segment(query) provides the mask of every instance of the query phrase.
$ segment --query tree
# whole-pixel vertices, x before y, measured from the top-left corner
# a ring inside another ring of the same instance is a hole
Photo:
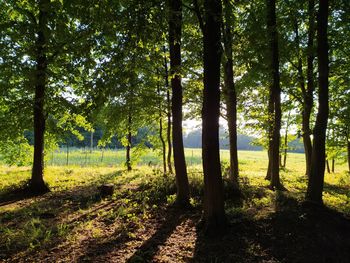
[[[329,66],[328,51],[327,29],[328,25],[328,13],[329,5],[328,0],[319,0],[319,11],[317,21],[317,46],[318,68],[318,86],[319,84],[318,100],[319,106],[315,126],[313,132],[314,136],[310,171],[310,175],[307,188],[306,199],[311,202],[319,204],[322,204],[322,196],[324,179],[325,163],[325,148],[327,124],[329,111],[328,98],[329,100],[328,87]]]
[[[225,226],[225,217],[223,191],[223,185],[221,171],[219,148],[219,133],[220,99],[220,82],[221,46],[221,25],[222,11],[221,0],[204,0],[204,17],[203,40],[204,82],[202,120],[202,152],[204,179],[204,215],[203,217],[207,233],[214,234]]]
[[[314,65],[313,67],[314,59],[314,46],[315,24],[315,9],[314,0],[309,0],[308,3],[309,31],[308,29],[307,55],[307,89],[302,89],[303,99],[302,124],[303,136],[303,140],[305,152],[306,162],[306,173],[309,177],[311,166],[312,148],[312,144],[310,136],[311,135],[310,122],[310,118],[312,111],[313,106],[314,84]]]
[[[233,14],[233,8],[229,0],[224,0],[224,18],[223,31],[224,53],[224,80],[223,91],[226,104],[226,114],[228,125],[229,134],[230,156],[230,178],[235,192],[239,193],[239,188],[238,175],[239,177],[237,146],[237,97],[234,82],[233,64],[232,45],[232,40],[233,36],[232,32]]]
[[[185,206],[189,204],[189,187],[186,166],[183,143],[182,124],[182,97],[181,74],[181,48],[182,14],[182,0],[169,0],[169,38],[170,60],[170,69],[172,93],[172,133],[174,157],[174,162],[176,179],[177,189],[177,197],[176,202],[181,205]]]
[[[59,136],[57,131],[60,120],[66,113],[70,114],[72,120],[79,115],[75,113],[80,105],[77,99],[68,97],[71,93],[75,97],[82,77],[78,74],[83,68],[88,69],[93,64],[90,55],[91,46],[94,42],[92,35],[94,28],[91,24],[93,9],[83,10],[83,3],[79,0],[65,4],[60,1],[42,0],[38,1],[11,1],[1,2],[1,9],[4,9],[7,15],[1,25],[2,31],[0,41],[4,60],[1,66],[8,77],[2,79],[1,86],[6,86],[7,93],[9,99],[8,104],[12,104],[20,112],[19,116],[22,124],[17,126],[17,134],[23,135],[24,130],[34,130],[34,155],[32,177],[29,185],[32,191],[36,193],[46,192],[49,188],[44,184],[43,174],[45,138],[48,134]],[[17,92],[17,96],[13,96]]]
[[[36,34],[36,67],[34,107],[34,157],[30,187],[33,192],[39,193],[48,191],[48,188],[44,182],[43,178],[44,158],[44,144],[45,122],[44,103],[45,105],[45,94],[47,87],[47,70],[48,68],[47,51],[46,47],[48,43],[49,32],[48,25],[48,19],[50,7],[50,0],[40,0],[38,4],[39,5],[38,26],[38,30]]]
[[[276,4],[275,0],[266,0],[267,10],[267,27],[269,38],[269,48],[271,56],[270,65],[271,83],[270,87],[269,102],[270,125],[269,140],[269,172],[269,178],[271,183],[270,185],[272,188],[281,189],[283,188],[280,182],[279,169],[279,160],[280,140],[281,118],[281,90],[280,85],[279,62],[278,36],[276,20]]]

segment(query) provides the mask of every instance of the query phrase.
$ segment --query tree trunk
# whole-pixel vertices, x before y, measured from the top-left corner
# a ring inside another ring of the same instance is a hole
[[[237,99],[235,87],[234,82],[233,61],[232,52],[232,33],[231,24],[233,21],[233,13],[233,8],[230,4],[229,0],[224,0],[225,21],[223,29],[224,43],[225,56],[224,65],[224,82],[223,91],[227,109],[226,113],[228,125],[229,135],[230,157],[230,178],[233,188],[235,192],[239,193],[239,184],[238,180],[239,172],[238,162],[237,145]]]
[[[284,152],[283,161],[283,165],[280,165],[285,168],[286,166],[287,155],[288,149],[288,134],[290,123],[290,118],[291,110],[290,112],[289,110],[286,124],[286,128],[284,138]]]
[[[348,170],[350,174],[350,138],[348,138],[347,141],[347,152],[348,166]]]
[[[328,16],[328,0],[319,0],[319,10],[317,26],[317,39],[318,43],[317,50],[318,59],[319,85],[319,95],[318,93],[319,105],[315,125],[313,133],[314,135],[312,155],[311,164],[310,175],[308,183],[306,198],[309,201],[315,203],[322,204],[322,196],[324,180],[325,162],[325,149],[326,133],[329,110],[328,99],[328,81],[329,71],[328,48],[327,32]]]
[[[172,89],[172,132],[174,156],[174,162],[176,179],[177,189],[177,196],[176,203],[182,206],[189,206],[189,186],[184,152],[182,128],[182,100],[183,94],[181,82],[181,41],[182,19],[182,0],[169,0],[170,11],[169,20],[169,38],[170,60],[171,85]]]
[[[69,164],[69,139],[67,139],[67,140],[66,144],[67,142],[66,147],[66,166],[70,165]]]
[[[171,132],[171,128],[172,124],[171,117],[171,104],[169,86],[168,64],[166,56],[166,50],[165,46],[163,46],[164,58],[165,79],[166,94],[167,100],[167,137],[166,135],[168,147],[167,159],[168,169],[170,174],[173,174],[172,161],[172,151]]]
[[[163,173],[165,174],[167,173],[166,158],[166,145],[165,141],[163,137],[163,129],[162,116],[160,116],[159,121],[159,136],[161,141],[162,147],[162,152],[163,168]]]
[[[332,158],[332,163],[331,170],[333,174],[335,171],[335,160],[336,159]]]
[[[278,35],[276,21],[276,5],[275,0],[267,0],[267,16],[267,27],[269,36],[269,40],[271,56],[271,61],[270,68],[272,80],[271,91],[271,97],[273,100],[274,112],[273,116],[273,120],[272,141],[270,139],[271,147],[271,164],[271,185],[270,183],[271,188],[281,189],[282,187],[280,182],[279,167],[279,157],[280,139],[281,117],[281,99],[280,78],[279,74]]]
[[[131,110],[129,107],[128,115],[127,132],[127,138],[126,155],[126,162],[127,170],[130,171],[132,170],[131,161],[131,156],[132,138],[131,128],[132,122]]]
[[[273,96],[272,89],[270,89],[269,92],[268,111],[268,117],[269,115],[268,122],[268,152],[267,150],[268,156],[268,164],[267,173],[265,179],[267,180],[271,180],[271,176],[272,172],[271,167],[272,169],[272,154],[273,140],[272,136],[273,126],[273,119],[274,109]]]
[[[158,90],[159,100],[159,136],[162,146],[162,152],[163,168],[163,172],[165,175],[167,171],[166,156],[166,145],[165,141],[163,137],[163,119],[161,99],[160,85],[158,83],[157,92]]]
[[[330,168],[329,161],[330,160],[326,159],[326,163],[327,173],[330,174],[331,172]]]
[[[314,76],[313,74],[314,68],[313,64],[314,60],[314,48],[315,26],[315,5],[314,0],[309,0],[308,3],[309,28],[308,32],[307,57],[307,88],[306,92],[304,96],[304,101],[302,119],[303,141],[305,153],[306,163],[306,174],[309,178],[311,163],[312,149],[311,134],[310,121],[310,117],[312,112],[313,104],[314,82]]]
[[[93,149],[93,131],[91,131],[90,142],[90,153],[92,153]]]
[[[221,0],[204,0],[205,16],[205,21],[203,31],[204,59],[204,87],[203,98],[202,121],[202,152],[204,179],[204,213],[203,218],[205,225],[205,229],[208,234],[215,234],[224,228],[226,221],[224,207],[223,184],[221,172],[219,141],[219,126],[220,104],[220,73],[221,51],[221,35],[220,31],[221,21]]]
[[[34,156],[30,186],[32,193],[41,193],[46,192],[49,190],[43,179],[44,157],[44,149],[45,117],[44,109],[45,99],[45,94],[47,82],[47,73],[48,63],[46,53],[47,38],[48,8],[50,4],[50,0],[39,0],[39,12],[38,29],[36,43],[36,72],[34,106],[33,112],[34,116]]]

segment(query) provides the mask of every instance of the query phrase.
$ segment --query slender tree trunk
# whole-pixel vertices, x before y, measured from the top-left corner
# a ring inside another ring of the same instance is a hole
[[[273,132],[273,118],[274,112],[273,93],[271,87],[269,91],[268,111],[268,117],[269,115],[268,122],[268,148],[267,152],[268,156],[268,164],[267,173],[265,179],[267,180],[271,180],[272,170],[272,156],[273,140],[273,136],[272,138]]]
[[[93,131],[91,131],[90,142],[90,153],[92,153],[93,149]]]
[[[308,3],[309,28],[308,32],[307,57],[307,88],[306,92],[304,96],[304,101],[302,119],[303,141],[305,153],[306,163],[306,175],[309,176],[311,167],[312,145],[311,138],[310,117],[312,112],[313,104],[314,82],[314,72],[313,74],[314,68],[313,64],[314,62],[314,49],[315,27],[315,5],[314,0],[309,0]]]
[[[32,192],[37,193],[43,193],[49,190],[43,179],[44,157],[44,148],[45,118],[44,108],[45,100],[45,94],[47,82],[47,73],[48,63],[46,53],[47,37],[48,27],[47,29],[48,17],[48,8],[50,4],[50,0],[39,0],[39,9],[38,30],[36,38],[36,72],[34,106],[34,156],[30,186]]]
[[[166,135],[168,147],[167,160],[168,167],[169,173],[173,174],[172,159],[172,151],[171,132],[172,123],[171,118],[172,120],[171,111],[171,103],[169,87],[169,79],[168,68],[168,64],[166,56],[166,50],[165,46],[163,46],[164,58],[165,79],[166,94],[167,100],[167,137]]]
[[[330,168],[329,161],[330,160],[326,159],[326,163],[327,173],[330,174],[331,172]]]
[[[69,164],[69,142],[68,140],[67,140],[66,144],[67,142],[66,147],[66,166],[70,165]]]
[[[206,232],[209,234],[217,234],[225,225],[226,221],[224,207],[223,184],[221,172],[219,140],[219,126],[220,104],[220,73],[221,51],[221,34],[220,30],[221,24],[221,15],[222,9],[221,4],[221,0],[204,0],[205,16],[205,21],[203,31],[204,59],[204,90],[203,95],[202,124],[202,152],[204,179],[204,213],[203,218],[205,225]]]
[[[350,173],[350,138],[347,138],[347,152],[348,166],[348,170]]]
[[[287,155],[288,149],[288,135],[290,123],[290,118],[291,110],[290,112],[289,110],[286,124],[286,128],[284,138],[284,152],[283,161],[283,165],[280,165],[285,168],[286,166]]]
[[[273,81],[271,87],[271,98],[273,99],[274,111],[273,119],[272,142],[270,139],[270,143],[272,143],[270,157],[271,155],[271,185],[270,183],[271,188],[281,189],[282,187],[280,182],[279,167],[279,156],[280,140],[281,118],[281,99],[280,78],[279,74],[278,35],[276,21],[276,4],[275,0],[267,0],[267,8],[268,12],[267,23],[267,29],[268,29],[271,54],[271,63],[270,67],[271,75]]]
[[[224,43],[225,56],[224,65],[224,82],[223,91],[227,110],[226,114],[227,118],[229,134],[230,158],[230,179],[232,183],[233,188],[235,192],[239,193],[239,184],[238,180],[239,172],[238,162],[237,145],[237,99],[235,87],[234,82],[233,61],[232,52],[232,32],[231,25],[233,22],[233,8],[230,4],[230,0],[224,0],[224,10],[225,22],[223,27]]]
[[[163,173],[165,174],[167,173],[166,158],[166,145],[165,141],[163,137],[163,122],[162,117],[160,114],[159,123],[159,136],[161,141],[162,147],[162,152],[163,168]]]
[[[317,26],[317,39],[318,43],[317,50],[318,59],[319,85],[319,92],[318,96],[319,104],[317,117],[313,133],[314,135],[312,155],[310,174],[307,190],[306,199],[311,202],[315,203],[322,204],[322,196],[324,180],[325,160],[326,156],[325,151],[325,147],[327,124],[329,111],[328,98],[329,100],[328,89],[329,63],[328,56],[327,23],[328,25],[328,13],[329,5],[328,0],[319,0],[319,10]]]
[[[132,138],[131,127],[132,123],[131,108],[129,108],[128,115],[127,132],[127,138],[126,155],[126,162],[127,170],[130,171],[132,170],[131,161],[131,156]]]
[[[174,156],[174,162],[176,179],[177,189],[177,197],[176,202],[180,205],[185,206],[189,206],[189,186],[184,152],[182,128],[182,100],[183,94],[181,82],[181,42],[182,20],[182,0],[169,0],[170,11],[169,20],[169,38],[170,60],[171,85],[172,89],[172,132]]]
[[[335,160],[336,159],[332,158],[332,163],[331,170],[333,174],[335,171]]]
[[[166,153],[166,145],[165,141],[163,137],[163,120],[162,102],[161,97],[160,86],[158,83],[157,92],[158,90],[159,100],[159,136],[162,146],[162,151],[163,169],[163,173],[166,174],[167,172]]]

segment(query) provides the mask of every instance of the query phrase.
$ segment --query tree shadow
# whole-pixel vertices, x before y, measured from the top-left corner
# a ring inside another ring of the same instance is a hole
[[[17,208],[6,210],[5,208],[0,214],[0,222],[1,224],[0,233],[5,230],[11,235],[12,243],[8,243],[4,240],[0,240],[0,250],[4,251],[0,254],[0,260],[10,258],[18,253],[29,254],[33,254],[38,251],[34,249],[28,250],[29,244],[41,244],[37,249],[49,250],[54,247],[65,241],[67,236],[58,234],[60,226],[65,225],[67,232],[71,232],[78,226],[77,222],[83,222],[89,219],[92,214],[96,214],[101,210],[113,205],[116,200],[104,200],[101,196],[97,185],[92,182],[82,186],[77,186],[68,190],[64,190],[48,193],[39,197],[31,195],[20,196],[11,200],[8,204],[13,204],[21,200],[30,199],[25,204],[21,203]],[[110,173],[99,178],[100,181],[109,180],[119,175],[119,173]],[[79,212],[77,217],[67,220],[69,216],[77,212],[82,209],[86,209],[87,212]],[[24,236],[20,240],[16,233],[24,232],[28,230],[28,235]],[[15,190],[11,195],[16,192]]]
[[[187,210],[182,210],[174,206],[169,206],[164,210],[160,209],[155,212],[155,218],[151,220],[151,225],[146,224],[142,227],[150,227],[153,229],[145,229],[151,232],[156,228],[154,234],[139,246],[136,246],[136,251],[130,251],[129,247],[127,251],[131,252],[131,255],[120,255],[123,259],[117,258],[121,262],[152,262],[152,258],[156,255],[160,246],[164,244],[177,227],[179,225],[185,220],[190,217],[190,212]],[[117,231],[110,236],[113,238],[108,238],[101,242],[98,240],[91,240],[86,246],[85,253],[76,260],[80,262],[91,259],[104,261],[110,252],[117,253],[122,250],[127,242],[132,240],[137,243],[137,242],[142,241],[136,236],[131,236],[130,233],[137,233],[137,227],[131,225],[125,230]]]
[[[199,231],[197,234],[197,238],[194,256],[191,262],[349,262],[350,254],[350,221],[340,213],[329,208],[325,207],[316,207],[301,203],[297,200],[289,193],[279,192],[276,197],[275,212],[263,217],[256,217],[252,216],[245,211],[236,215],[228,214],[229,225],[224,236],[215,239],[206,237]]]
[[[142,260],[145,262],[150,262],[155,255],[158,251],[160,246],[165,243],[168,238],[169,238],[176,228],[179,225],[186,219],[189,217],[188,210],[182,210],[175,206],[171,206],[167,208],[165,216],[162,220],[163,222],[158,228],[156,232],[146,241],[138,248],[132,256],[128,258],[126,262],[136,262]]]
[[[338,194],[346,195],[349,199],[350,197],[350,191],[349,187],[339,186],[331,184],[325,182],[324,185],[324,190],[337,193]]]

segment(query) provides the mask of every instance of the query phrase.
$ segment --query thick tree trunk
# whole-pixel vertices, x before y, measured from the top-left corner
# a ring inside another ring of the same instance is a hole
[[[237,145],[237,99],[235,87],[234,82],[233,61],[232,52],[232,32],[231,25],[233,21],[233,10],[229,0],[224,0],[224,10],[225,20],[223,33],[224,37],[224,48],[225,52],[224,69],[224,82],[223,91],[227,109],[226,113],[228,125],[229,134],[230,162],[230,178],[233,188],[235,192],[239,193],[239,184],[238,180],[239,172],[238,162]]]
[[[328,54],[327,26],[328,22],[328,9],[329,5],[328,0],[319,0],[319,10],[317,26],[317,39],[318,43],[317,50],[318,59],[319,85],[319,92],[318,96],[319,102],[318,112],[313,133],[314,135],[312,155],[311,164],[310,175],[308,183],[306,198],[309,201],[315,203],[322,204],[322,196],[324,180],[325,162],[326,155],[325,154],[325,149],[326,133],[329,110],[328,99],[329,99],[328,90],[329,63]]]
[[[273,99],[274,111],[273,119],[272,142],[270,139],[270,143],[272,143],[270,150],[271,162],[270,160],[271,170],[271,188],[281,189],[282,187],[280,182],[279,167],[279,156],[280,140],[281,118],[281,99],[280,78],[279,74],[278,35],[276,21],[276,5],[275,0],[267,0],[267,8],[268,12],[267,23],[267,27],[269,35],[269,41],[271,53],[271,63],[270,68],[272,80],[271,91],[271,98]]]
[[[131,110],[130,108],[128,112],[127,129],[127,138],[126,155],[126,166],[128,171],[130,171],[132,170],[131,161],[131,156],[132,138],[131,128],[132,122]]]
[[[170,13],[169,18],[169,38],[170,60],[171,85],[172,89],[172,132],[174,156],[174,161],[177,190],[177,197],[176,201],[178,205],[189,206],[189,186],[184,152],[182,128],[182,100],[183,94],[181,82],[181,41],[182,19],[182,0],[169,0]]]
[[[202,152],[204,179],[204,213],[203,218],[207,234],[215,234],[224,228],[226,221],[224,207],[223,182],[221,173],[219,141],[219,126],[220,104],[220,73],[221,51],[221,35],[220,31],[222,6],[221,8],[221,0],[204,0],[205,16],[205,21],[203,31],[204,59],[204,90],[203,94],[202,125]]]
[[[171,132],[172,123],[171,118],[172,118],[171,113],[171,103],[169,87],[169,79],[168,68],[168,64],[166,56],[166,49],[164,45],[163,47],[164,57],[165,83],[166,90],[167,104],[167,133],[166,137],[168,146],[167,161],[168,169],[170,174],[173,174],[172,159],[172,151]]]
[[[44,149],[45,117],[44,109],[45,99],[45,94],[47,82],[47,73],[48,63],[46,54],[47,36],[47,30],[48,9],[50,2],[49,0],[41,0],[39,3],[39,12],[38,29],[36,43],[36,78],[34,104],[34,156],[30,186],[32,193],[42,193],[48,191],[48,188],[44,182],[43,178],[44,158]]]

